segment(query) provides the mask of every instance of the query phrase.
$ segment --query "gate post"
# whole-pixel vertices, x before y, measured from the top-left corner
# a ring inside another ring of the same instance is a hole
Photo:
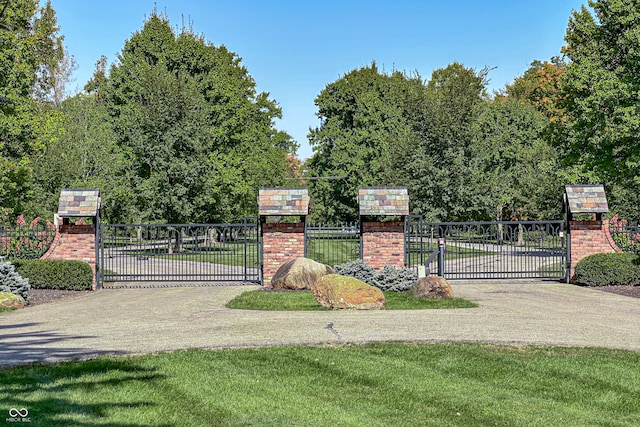
[[[260,188],[258,200],[261,230],[262,252],[262,262],[261,269],[263,286],[269,286],[273,276],[279,267],[285,262],[298,257],[304,257],[305,224],[309,209],[308,188]],[[291,221],[282,221],[282,217],[286,217]]]
[[[612,239],[609,229],[609,220],[602,220],[602,214],[608,212],[608,205],[603,185],[565,185],[565,211],[567,215],[569,237],[568,242],[569,248],[569,264],[568,279],[572,282],[577,262],[586,256],[598,253],[605,253],[620,252]],[[588,220],[573,220],[573,214],[590,214],[592,218]]]
[[[60,194],[58,211],[55,222],[56,230],[56,236],[51,246],[41,259],[76,260],[88,263],[93,271],[93,290],[97,289],[99,285],[96,262],[98,249],[97,245],[100,204],[99,190],[95,189],[86,190],[80,189],[63,189]],[[70,218],[92,218],[92,224],[83,224],[81,220],[71,225]]]
[[[359,189],[358,203],[361,220],[362,260],[379,270],[387,265],[399,267],[405,267],[405,218],[409,213],[409,199],[407,189],[403,187],[364,187]]]

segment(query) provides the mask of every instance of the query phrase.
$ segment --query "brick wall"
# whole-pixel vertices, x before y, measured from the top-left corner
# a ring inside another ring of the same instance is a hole
[[[405,244],[404,233],[404,222],[362,222],[362,260],[371,265],[378,270],[387,265],[399,267],[404,267]]]
[[[49,249],[40,259],[67,260],[77,260],[87,262],[92,268],[94,277],[93,284],[93,288],[96,289],[96,280],[95,227],[92,225],[67,225],[60,225],[53,242]]]
[[[276,224],[262,223],[262,236],[263,258],[262,276],[264,286],[269,286],[272,278],[279,267],[285,262],[291,259],[304,256],[304,234],[305,226],[303,221],[299,223],[280,223]]]
[[[605,253],[620,252],[613,240],[610,234],[608,220],[595,220],[591,221],[569,221],[570,237],[570,277],[573,278],[576,264],[583,258],[589,255],[597,253]]]

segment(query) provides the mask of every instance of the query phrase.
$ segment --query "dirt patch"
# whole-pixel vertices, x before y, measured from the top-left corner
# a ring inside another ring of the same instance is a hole
[[[77,291],[65,290],[43,289],[30,289],[29,294],[29,305],[26,307],[31,307],[36,305],[43,304],[63,299],[75,298],[80,296],[87,295],[93,291]]]

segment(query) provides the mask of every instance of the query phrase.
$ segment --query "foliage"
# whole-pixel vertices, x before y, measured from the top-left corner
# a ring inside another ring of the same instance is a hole
[[[19,259],[31,259],[38,258],[44,254],[52,243],[55,236],[55,228],[53,224],[48,221],[44,224],[41,223],[39,217],[37,217],[27,225],[22,214],[17,219],[15,227],[0,226],[0,255],[10,260]]]
[[[0,104],[0,208],[7,208],[11,210],[12,215],[26,211],[29,203],[33,196],[33,177],[31,157],[42,149],[40,137],[42,119],[49,114],[50,108],[45,102],[50,100],[56,81],[55,76],[64,57],[62,38],[59,34],[54,11],[48,1],[42,6],[35,0],[9,0],[2,5],[6,7],[2,18],[4,29],[0,30],[0,96],[4,99]]]
[[[91,290],[93,282],[93,272],[90,265],[82,261],[37,259],[38,260],[17,260],[13,262],[17,271],[23,276],[29,279],[32,288],[37,289],[48,289],[71,290],[77,291],[86,290]]]
[[[568,115],[566,148],[568,161],[581,165],[588,170],[594,170],[605,184],[617,182],[638,186],[640,178],[637,172],[640,161],[640,146],[637,141],[640,130],[640,116],[637,111],[640,104],[640,93],[637,89],[640,84],[638,38],[640,27],[640,10],[636,1],[626,0],[589,1],[592,12],[584,6],[570,17],[565,38],[567,45],[564,49],[564,54],[569,61],[562,76],[563,90],[563,105]]]
[[[14,407],[17,402],[27,407],[34,423],[51,427],[75,425],[141,425],[150,426],[257,425],[261,426],[308,425],[360,426],[365,425],[439,426],[604,425],[631,426],[640,424],[640,414],[637,410],[640,389],[640,352],[587,348],[482,345],[470,343],[370,343],[361,345],[285,346],[215,350],[190,350],[139,356],[111,356],[67,363],[10,367],[0,371],[0,404],[4,408]],[[425,403],[425,396],[434,396],[432,404]],[[286,397],[274,402],[273,395]]]
[[[405,268],[399,268],[391,266],[384,266],[382,270],[378,272],[370,265],[360,260],[356,260],[345,264],[335,266],[334,270],[336,274],[353,277],[358,279],[385,292],[400,292],[407,291],[416,281],[418,277],[413,269]]]
[[[23,278],[16,270],[15,266],[11,263],[4,261],[2,257],[0,257],[0,292],[8,292],[21,297],[28,303],[29,297],[30,284],[28,278]]]
[[[261,290],[245,292],[230,301],[225,307],[235,309],[277,311],[313,311],[332,310],[318,305],[312,291],[274,291],[261,289]],[[398,292],[387,290],[384,294],[385,300],[385,310],[402,310],[471,308],[478,307],[473,302],[460,298],[426,299],[413,297],[409,291]]]
[[[487,69],[476,71],[456,62],[444,68],[435,70],[426,86],[405,99],[414,131],[406,138],[393,146],[391,153],[392,167],[395,172],[394,183],[406,185],[409,191],[412,214],[421,214],[426,220],[454,221],[481,217],[482,196],[476,185],[480,168],[470,152],[472,137],[471,126],[479,114],[479,108],[486,100]]]
[[[579,261],[576,265],[573,279],[578,285],[595,286],[639,285],[640,285],[640,259],[637,255],[624,253],[601,253],[587,256]]]
[[[389,74],[381,73],[374,62],[369,66],[353,70],[334,82],[327,85],[315,99],[321,124],[310,132],[309,140],[315,154],[307,163],[308,174],[319,179],[310,181],[310,192],[313,200],[312,211],[313,218],[325,221],[352,221],[358,218],[357,196],[359,187],[391,184],[388,177],[390,173],[388,159],[390,147],[396,144],[410,132],[405,103],[408,92],[422,85],[418,77],[410,77],[398,71]]]
[[[551,146],[545,137],[544,133],[549,121],[533,106],[520,100],[508,97],[498,97],[484,104],[472,126],[473,135],[471,149],[471,155],[479,172],[474,183],[477,192],[483,196],[479,199],[485,210],[482,216],[486,219],[499,221],[537,219],[553,219],[561,216],[560,205],[563,188],[562,181],[558,179],[558,162],[556,150]]]
[[[89,87],[105,105],[111,116],[118,147],[124,155],[131,208],[137,217],[136,222],[155,221],[180,222],[222,222],[254,213],[258,187],[279,185],[282,181],[287,169],[287,155],[296,149],[289,136],[274,129],[274,121],[282,112],[266,93],[255,93],[255,83],[241,63],[239,57],[222,46],[217,48],[185,27],[176,35],[166,19],[154,12],[141,29],[126,41],[116,63],[112,65],[106,82],[100,65]]]

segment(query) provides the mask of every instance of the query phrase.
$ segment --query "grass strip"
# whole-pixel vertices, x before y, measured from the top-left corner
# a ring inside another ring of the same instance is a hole
[[[238,309],[274,311],[320,311],[329,309],[318,305],[311,291],[288,291],[256,290],[242,293],[227,304],[227,308]],[[415,298],[408,292],[384,292],[387,310],[443,309],[452,308],[470,308],[477,307],[476,303],[460,298],[445,298],[437,299]]]
[[[281,426],[286,425],[307,426],[326,425],[349,426],[532,426],[638,426],[640,422],[640,353],[604,349],[527,347],[463,344],[373,343],[375,344],[301,347],[295,346],[224,350],[189,350],[146,356],[104,357],[94,360],[13,368],[0,371],[0,407],[5,418],[10,408],[27,408],[31,426],[204,426]]]

